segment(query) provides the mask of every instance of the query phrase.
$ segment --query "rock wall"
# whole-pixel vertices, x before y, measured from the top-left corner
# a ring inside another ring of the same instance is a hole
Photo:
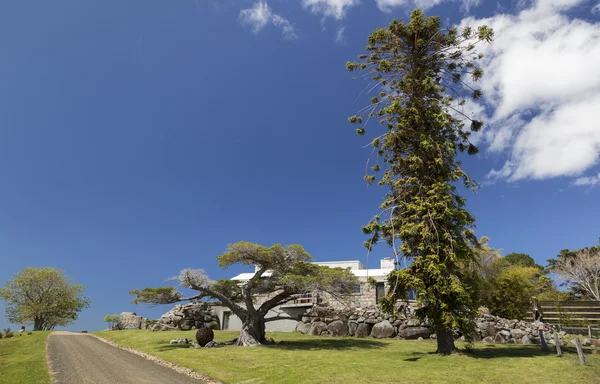
[[[218,317],[206,303],[190,303],[185,305],[177,305],[169,311],[161,316],[157,323],[149,326],[148,329],[155,331],[178,330],[185,330],[198,329],[204,324],[212,329],[220,329],[220,322]]]
[[[365,337],[383,338],[418,339],[435,338],[435,333],[429,325],[416,319],[411,308],[406,306],[397,318],[382,313],[376,308],[357,308],[353,310],[340,310],[325,306],[316,306],[307,310],[297,325],[296,330],[304,334],[319,335]],[[539,333],[541,329],[547,342],[553,339],[554,330],[551,324],[533,323],[516,320],[508,320],[488,314],[481,314],[476,320],[476,330],[473,340],[493,343],[534,344],[540,344]],[[465,339],[459,333],[455,332],[455,339]]]

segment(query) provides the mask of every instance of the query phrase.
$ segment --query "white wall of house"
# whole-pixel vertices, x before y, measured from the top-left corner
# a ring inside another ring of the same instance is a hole
[[[376,305],[377,296],[381,294],[387,290],[387,276],[395,267],[394,258],[385,258],[380,261],[380,269],[368,269],[363,266],[361,262],[356,260],[348,261],[314,262],[315,264],[332,268],[349,268],[354,275],[357,276],[360,283],[360,292],[357,292],[349,297],[347,302],[340,302],[325,295],[327,304],[337,308],[352,307],[364,307]],[[289,332],[294,331],[299,320],[302,315],[313,304],[300,304],[291,302],[291,303],[277,307],[268,313],[266,317],[271,317],[279,315],[277,314],[290,316],[293,319],[286,319],[269,322],[266,323],[266,331]],[[232,330],[237,331],[241,330],[242,324],[241,320],[226,307],[222,306],[214,306],[213,308],[219,317],[221,329]],[[249,280],[255,273],[242,273],[231,279],[243,282]],[[367,282],[369,277],[374,278],[381,286],[375,288],[370,286]],[[270,275],[269,270],[264,275]]]

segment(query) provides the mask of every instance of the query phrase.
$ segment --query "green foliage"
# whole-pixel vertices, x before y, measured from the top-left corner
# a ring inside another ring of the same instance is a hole
[[[519,266],[526,267],[533,267],[539,269],[540,273],[544,271],[544,267],[541,266],[535,263],[534,259],[530,255],[522,253],[510,253],[503,257],[504,262],[509,265]]]
[[[473,305],[468,288],[462,283],[463,265],[475,258],[469,244],[476,241],[471,229],[475,219],[465,208],[465,199],[457,193],[456,184],[461,181],[465,187],[473,189],[478,185],[466,174],[457,158],[460,152],[475,154],[478,149],[469,141],[470,131],[464,128],[463,118],[469,118],[460,111],[460,101],[469,95],[477,99],[482,94],[462,80],[462,75],[470,75],[473,81],[479,80],[484,72],[476,64],[481,56],[474,53],[474,43],[492,41],[493,31],[483,25],[476,30],[464,29],[460,35],[456,29],[445,31],[440,28],[440,17],[426,17],[419,8],[411,13],[409,24],[394,19],[387,28],[376,29],[368,38],[367,53],[359,63],[347,63],[347,69],[351,71],[359,70],[379,86],[376,92],[381,96],[350,119],[350,123],[361,124],[359,117],[365,115],[386,127],[384,133],[371,141],[379,165],[375,171],[382,171],[377,183],[389,189],[381,206],[382,212],[363,228],[363,232],[372,236],[366,245],[370,250],[381,238],[413,262],[408,269],[393,271],[389,277],[391,288],[389,299],[383,300],[382,307],[392,306],[396,298],[406,297],[411,288],[416,290],[420,307],[418,314],[432,322],[436,331],[444,331],[456,326],[469,332],[473,311]],[[370,184],[378,179],[375,175],[367,174],[364,179]],[[482,122],[472,122],[473,130],[481,129]]]
[[[13,334],[10,327],[4,329],[5,338],[9,338],[13,337]]]
[[[13,323],[34,324],[34,330],[51,330],[56,326],[64,326],[76,320],[80,311],[89,306],[90,300],[83,296],[84,286],[71,283],[62,270],[46,267],[42,268],[28,267],[21,271],[4,285],[0,292],[0,298],[6,302],[6,317]]]
[[[180,301],[181,295],[175,287],[158,287],[154,288],[148,287],[141,290],[132,290],[128,293],[135,296],[135,298],[132,302],[133,304],[146,303],[152,305],[165,304],[169,304],[174,303]]]
[[[498,275],[493,277],[489,283],[489,291],[487,292],[486,305],[494,315],[510,319],[521,319],[531,307],[531,299],[535,294],[535,281],[539,270],[534,267],[511,266],[505,269],[502,269]]]
[[[307,262],[313,259],[301,246],[296,244],[285,247],[279,244],[267,247],[249,242],[242,241],[228,246],[229,251],[217,256],[219,267],[226,268],[234,264],[251,265],[259,266],[268,269],[280,267],[285,268],[281,263]]]
[[[469,287],[473,299],[477,306],[487,307],[495,315],[510,318],[522,318],[530,309],[530,303],[531,297],[535,296],[539,299],[559,292],[551,278],[543,273],[542,268],[528,255],[515,253],[502,257],[499,250],[493,248],[488,245],[489,238],[484,236],[472,247],[477,259],[468,265],[464,280]]]
[[[378,282],[377,281],[374,277],[370,276],[367,279],[367,281],[368,285],[372,288],[376,288]]]
[[[113,325],[120,322],[120,317],[119,315],[115,313],[116,314],[106,314],[104,317],[104,322],[108,323],[109,324],[109,328],[112,328]]]

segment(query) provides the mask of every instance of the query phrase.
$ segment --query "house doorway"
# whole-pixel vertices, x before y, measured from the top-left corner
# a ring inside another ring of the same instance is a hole
[[[228,330],[229,328],[229,324],[231,313],[231,311],[225,311],[223,314],[223,320],[222,329],[224,330]]]
[[[380,298],[384,297],[385,295],[385,291],[384,282],[378,282],[376,286],[376,303],[378,303]]]

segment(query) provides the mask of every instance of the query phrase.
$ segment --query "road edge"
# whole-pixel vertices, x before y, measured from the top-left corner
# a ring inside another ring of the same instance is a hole
[[[45,341],[46,363],[49,375],[50,383],[52,384],[56,384],[58,383],[55,377],[56,373],[56,371],[54,371],[52,362],[50,358],[49,349],[49,343],[50,337],[54,334],[54,330],[48,334],[48,336]]]
[[[157,364],[178,372],[194,379],[200,380],[207,384],[224,384],[221,382],[213,379],[192,369],[184,367],[174,363],[141,351],[134,348],[121,345],[111,340],[90,333],[89,335],[109,345],[142,357]]]

